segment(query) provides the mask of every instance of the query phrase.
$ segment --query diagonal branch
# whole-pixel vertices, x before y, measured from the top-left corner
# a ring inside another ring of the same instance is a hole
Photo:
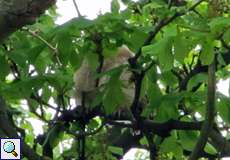
[[[82,17],[82,16],[79,9],[77,4],[76,1],[77,0],[73,0],[74,5],[78,15],[78,17]]]
[[[208,94],[207,98],[206,115],[204,124],[203,124],[200,132],[200,136],[196,145],[189,158],[189,160],[197,160],[200,156],[200,154],[205,146],[207,142],[209,134],[212,129],[214,121],[215,115],[215,94],[216,90],[215,71],[215,60],[209,65],[208,70],[208,90],[207,94]]]
[[[36,31],[31,30],[28,28],[24,27],[23,29],[22,27],[22,30],[28,32],[30,35],[39,40],[43,43],[53,52],[53,56],[54,56],[58,64],[61,65],[60,58],[59,60],[58,53],[58,49],[51,44],[41,36],[37,33],[36,32]]]

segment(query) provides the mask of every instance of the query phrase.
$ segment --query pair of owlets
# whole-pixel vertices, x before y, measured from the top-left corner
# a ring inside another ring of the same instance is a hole
[[[82,63],[81,67],[77,70],[74,76],[75,87],[76,93],[76,101],[77,105],[81,105],[82,97],[82,92],[86,93],[85,100],[87,104],[87,101],[93,101],[93,98],[95,98],[95,92],[93,92],[97,89],[96,84],[96,80],[94,76],[96,71],[95,71],[90,67],[89,63],[85,58]],[[114,57],[106,58],[103,63],[102,72],[105,72],[120,66],[124,64],[128,64],[128,59],[134,56],[133,52],[130,51],[128,47],[124,46],[118,48],[118,52]],[[131,71],[129,71],[126,69],[124,69],[120,76],[120,79],[124,85],[124,87],[122,90],[125,96],[126,101],[123,103],[126,103],[121,106],[125,107],[130,106],[133,100],[134,96],[134,83],[130,81],[132,75]],[[99,83],[98,88],[107,82],[108,82],[108,78],[104,77],[100,77]]]

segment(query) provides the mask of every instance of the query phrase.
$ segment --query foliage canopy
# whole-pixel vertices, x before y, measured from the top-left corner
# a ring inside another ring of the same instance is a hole
[[[8,120],[5,125],[9,124],[28,146],[28,152],[23,152],[25,160],[31,149],[38,155],[50,159],[60,160],[69,159],[89,159],[98,160],[105,159],[111,160],[120,159],[129,149],[134,147],[146,149],[150,152],[150,156],[136,152],[136,160],[143,159],[143,155],[148,159],[175,159],[179,160],[188,158],[196,145],[205,116],[208,99],[208,67],[214,60],[216,65],[215,76],[217,80],[222,80],[230,77],[230,29],[229,0],[212,1],[174,0],[141,0],[136,2],[129,0],[121,0],[126,6],[125,10],[120,10],[120,4],[117,0],[113,0],[111,4],[111,12],[98,16],[95,20],[90,20],[81,15],[61,25],[54,24],[57,17],[55,5],[44,14],[38,18],[35,24],[26,26],[15,32],[3,42],[0,48],[0,93],[7,105],[1,103],[0,119]],[[130,64],[117,68],[110,72],[106,73],[110,77],[110,81],[106,84],[104,92],[98,93],[96,99],[90,108],[86,110],[80,106],[76,107],[73,101],[74,93],[73,74],[80,66],[84,58],[88,59],[92,68],[96,70],[101,62],[101,57],[107,58],[115,54],[118,47],[124,44],[135,53],[135,57],[130,60]],[[218,158],[230,156],[229,128],[230,124],[230,97],[216,91],[216,99],[215,121],[204,149],[197,156],[205,158]],[[119,80],[120,71],[128,67],[133,72],[135,81],[135,94],[136,98],[130,108],[132,115],[126,114],[118,115],[119,106],[124,100],[122,90],[122,84]],[[36,127],[29,122],[33,119],[43,121],[43,134],[35,135],[34,131]],[[148,101],[141,112],[136,112],[140,97],[145,97]],[[13,137],[4,126],[0,124],[0,137]]]

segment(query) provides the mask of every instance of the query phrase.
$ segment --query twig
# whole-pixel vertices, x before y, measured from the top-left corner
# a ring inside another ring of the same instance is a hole
[[[203,17],[194,7],[193,12],[196,13],[200,18],[204,18]]]
[[[53,106],[41,99],[41,97],[38,97],[33,94],[29,97],[32,99],[38,102],[39,103],[40,103],[50,108],[60,112],[62,112],[64,111]]]
[[[30,111],[42,121],[48,123],[50,122],[44,118],[45,117],[39,114],[35,111],[31,111],[33,110]]]
[[[76,1],[77,0],[73,0],[73,3],[77,12],[78,16],[78,17],[82,17],[82,16],[79,9],[77,4]]]
[[[36,31],[33,31],[28,28],[25,28],[25,27],[21,29],[27,32],[31,35],[36,38],[42,42],[46,45],[49,47],[47,48],[49,48],[53,51],[53,55],[56,59],[59,65],[60,63],[61,65],[60,59],[58,57],[58,51],[56,47],[55,47],[51,44],[38,34],[37,35]]]

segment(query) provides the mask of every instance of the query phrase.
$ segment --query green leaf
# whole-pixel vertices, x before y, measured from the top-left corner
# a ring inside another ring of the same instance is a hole
[[[183,155],[183,150],[181,146],[176,140],[174,136],[172,136],[170,137],[165,139],[161,145],[160,146],[160,151],[164,153],[168,153],[172,152],[174,156],[175,156],[177,160],[181,160]]]
[[[207,74],[203,73],[198,73],[200,74],[197,74],[190,79],[188,83],[188,90],[193,90],[191,89],[200,83],[206,83],[208,78]]]
[[[122,83],[119,78],[121,73],[122,73],[122,70],[118,70],[115,72],[113,72],[113,74],[110,78],[109,82],[107,83],[104,91],[103,104],[105,108],[106,113],[109,114],[113,113],[117,108],[118,107],[123,103],[125,99],[123,98],[125,97],[123,92],[122,89]]]
[[[26,98],[30,97],[30,96],[33,91],[33,89],[40,89],[44,84],[45,79],[44,78],[39,76],[34,76],[36,77],[24,78],[23,80],[23,78],[19,81],[15,81],[11,83],[4,86],[2,91],[5,93],[3,94],[9,96],[7,97],[18,98]],[[19,93],[21,94],[18,94]]]
[[[230,104],[230,98],[223,95],[220,97],[220,101],[217,102],[217,108],[219,113],[221,117],[226,123],[230,124],[230,106],[229,108]]]
[[[111,5],[111,12],[115,13],[119,13],[120,8],[120,4],[119,4],[118,0],[112,0]]]
[[[8,57],[12,60],[22,68],[25,69],[27,65],[26,64],[28,58],[26,54],[24,49],[19,49],[21,50],[16,50],[11,52],[11,53],[8,54]]]
[[[39,56],[40,54],[43,50],[45,46],[43,45],[38,45],[32,48],[27,51],[28,59],[30,63],[34,64],[36,60]]]
[[[213,20],[209,23],[211,31],[211,32],[213,35],[218,37],[222,32],[230,27],[230,18],[228,17],[219,17],[212,19]]]
[[[225,43],[229,43],[230,41],[230,29],[228,29],[228,30],[224,32],[223,38],[225,42]]]
[[[181,93],[177,93],[165,95],[161,98],[161,103],[160,107],[157,108],[157,112],[156,115],[155,120],[159,122],[163,122],[172,119],[176,119],[179,115],[177,107],[179,102],[180,102],[185,95],[185,92],[179,92]]]
[[[185,101],[186,105],[187,106],[189,110],[194,111],[200,112],[198,113],[202,116],[206,115],[205,114],[205,103],[204,103],[206,99],[207,95],[207,91],[206,90],[202,90],[202,91],[191,92],[187,92],[185,97]]]
[[[162,97],[163,97],[159,87],[156,83],[153,83],[149,82],[148,85],[147,91],[149,99],[150,99],[150,102],[148,106],[146,107],[145,108],[142,114],[142,116],[148,117],[147,116],[154,110],[155,110],[160,107],[162,101]]]
[[[142,52],[144,56],[147,55],[151,55],[156,54],[155,50],[156,52],[156,46],[157,48],[156,44],[153,44],[149,45],[142,47]]]
[[[121,88],[121,84],[117,83],[116,84],[112,84],[114,85],[113,87],[109,87],[106,91],[104,96],[103,103],[105,107],[106,113],[109,114],[113,113],[118,106],[119,108],[119,105],[121,105],[124,99],[124,95]]]
[[[170,86],[174,86],[178,81],[177,77],[170,71],[165,71],[167,72],[163,72],[160,77],[164,85],[165,84]]]
[[[216,149],[209,143],[208,142],[205,146],[204,151],[210,154],[214,155],[218,153]]]
[[[171,69],[173,67],[174,57],[172,53],[172,39],[173,41],[172,37],[166,37],[164,38],[158,42],[157,42],[154,44],[153,44],[146,46],[143,47],[142,50],[145,56],[147,54],[153,55],[157,55],[160,63],[160,67],[161,67],[163,71],[167,71]]]
[[[174,57],[172,53],[172,39],[170,37],[166,37],[168,38],[165,38],[159,42],[158,51],[159,51],[158,54],[160,65],[163,71],[167,71],[171,69],[172,69],[174,60]]]
[[[81,54],[79,54],[74,51],[73,52],[72,51],[70,56],[71,58],[69,59],[71,66],[72,64],[73,69],[76,70],[80,67],[83,60],[83,55]]]
[[[148,141],[146,137],[144,135],[144,137],[140,139],[140,144],[143,145],[148,145]]]
[[[194,148],[196,144],[198,137],[198,133],[194,131],[177,131],[179,132],[179,136],[180,142],[183,148],[184,149],[190,151],[192,151]]]
[[[143,44],[148,35],[149,34],[145,34],[147,33],[142,29],[137,28],[137,29],[135,28],[133,32],[129,35],[125,37],[124,37],[126,41],[130,44],[132,51],[134,51],[134,52],[138,50]]]
[[[109,152],[110,151],[113,153],[120,155],[121,155],[125,154],[123,153],[123,149],[122,148],[113,146],[109,146],[108,150],[109,148]]]
[[[66,65],[69,61],[71,53],[73,49],[72,48],[72,40],[70,35],[66,33],[62,33],[61,35],[61,32],[58,36],[58,52],[59,50],[58,55],[60,60],[62,64]]]
[[[214,58],[214,53],[213,42],[213,38],[212,40],[210,36],[207,38],[206,38],[202,44],[202,51],[200,57],[201,61],[203,65],[209,65],[211,62],[212,64],[212,62]]]
[[[60,72],[56,72],[55,74],[48,74],[44,76],[45,80],[58,91],[61,92],[63,89],[68,87],[71,86],[72,78],[69,74],[63,71],[64,72],[58,71]]]
[[[178,113],[177,107],[176,107],[175,103],[174,103],[170,100],[165,100],[163,99],[159,108],[157,108],[157,114],[155,118],[156,121],[159,122],[164,122],[171,119],[175,119],[177,118],[179,114]]]
[[[164,35],[167,37],[173,37],[177,36],[178,32],[177,34],[178,30],[178,29],[177,25],[174,25],[170,24],[172,25],[168,25],[164,28],[163,29]]]
[[[174,45],[175,59],[180,62],[183,63],[184,61],[184,59],[188,54],[190,50],[188,43],[189,45],[189,41],[181,36],[179,35],[175,37],[174,40]]]
[[[149,93],[150,99],[150,104],[152,104],[151,107],[155,108],[156,106],[157,108],[160,103],[161,97],[162,99],[162,94],[160,89],[158,85],[159,84],[154,83],[156,84],[152,83],[149,83],[147,91]]]

